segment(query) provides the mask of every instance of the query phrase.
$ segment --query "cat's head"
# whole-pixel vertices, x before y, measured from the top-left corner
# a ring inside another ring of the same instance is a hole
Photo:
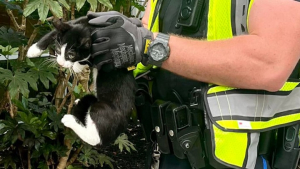
[[[83,24],[73,24],[65,22],[63,22],[60,20],[54,20],[53,24],[57,32],[55,40],[55,50],[58,64],[66,68],[71,68],[76,72],[81,72],[84,67],[83,65],[88,63],[88,60],[90,56],[91,39],[90,36],[90,28],[86,26]]]

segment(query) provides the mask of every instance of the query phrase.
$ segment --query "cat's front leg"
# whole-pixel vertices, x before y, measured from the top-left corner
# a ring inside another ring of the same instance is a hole
[[[37,57],[41,55],[44,50],[40,49],[37,44],[38,43],[36,43],[32,45],[29,49],[27,53],[27,56],[30,58]]]
[[[95,146],[99,144],[101,144],[101,139],[99,135],[98,131],[95,124],[92,120],[89,115],[87,117],[86,126],[81,125],[83,124],[78,123],[76,119],[73,115],[69,114],[64,115],[64,116],[61,121],[65,126],[70,128],[85,142],[93,146]]]

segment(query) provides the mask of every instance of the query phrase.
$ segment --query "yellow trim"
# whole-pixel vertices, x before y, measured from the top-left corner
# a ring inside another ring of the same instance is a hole
[[[150,45],[151,41],[150,39],[146,39],[145,45],[144,54],[147,54],[149,45]]]
[[[209,3],[208,23],[208,27],[207,38],[208,41],[214,40],[218,40],[227,39],[232,37],[231,16],[231,1],[229,0],[210,0]]]
[[[157,2],[159,1],[157,0],[150,0],[151,9],[150,12],[148,22],[148,28],[150,31],[154,32],[159,32],[159,12],[156,18],[154,18],[155,20],[154,25],[153,23],[153,27],[152,24],[153,16]],[[152,29],[150,30],[151,26],[152,26]]]
[[[226,132],[223,131],[219,129],[214,125],[213,124],[214,135],[215,151],[215,156],[220,160],[224,162],[235,166],[242,167],[246,153],[248,140],[247,133]]]
[[[211,88],[210,88],[207,93],[208,94],[216,93],[221,92],[232,90],[238,89],[239,88],[235,88],[224,86],[216,86]],[[295,89],[299,84],[299,82],[285,82],[285,83],[281,89],[278,91],[291,91]],[[246,90],[248,89],[243,89]]]
[[[252,7],[254,0],[251,0],[248,8],[247,19],[247,30],[249,30],[249,26],[248,28],[249,22],[249,17],[250,11],[252,8]]]
[[[294,114],[282,116],[280,117],[274,118],[268,121],[249,121],[252,129],[248,129],[251,130],[261,130],[270,128],[278,126],[285,124],[291,123],[296,121],[300,121],[300,112]],[[221,121],[216,121],[218,124],[224,128],[229,129],[241,130],[238,125],[238,120],[219,120]]]
[[[297,86],[298,84],[299,86],[299,82],[285,82],[284,86],[278,91],[290,91],[294,90]]]
[[[237,88],[228,87],[224,86],[216,86],[211,88],[210,88],[207,93],[208,94],[216,93],[221,92],[232,90],[237,89]]]

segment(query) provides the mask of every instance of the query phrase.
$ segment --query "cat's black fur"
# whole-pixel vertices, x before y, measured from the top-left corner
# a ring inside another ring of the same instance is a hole
[[[80,99],[80,101],[73,107],[72,114],[86,127],[86,121],[87,113],[90,112],[91,119],[94,121],[98,130],[101,140],[101,144],[111,143],[126,127],[128,118],[134,106],[135,93],[136,89],[136,83],[131,71],[127,71],[127,69],[118,69],[107,72],[103,71],[100,69],[97,76],[96,83],[96,88],[97,98],[93,95],[87,95]],[[86,16],[68,23],[64,23],[60,21],[55,21],[53,24],[56,29],[46,35],[38,41],[37,46],[44,51],[48,46],[54,42],[56,42],[56,52],[60,53],[59,49],[61,45],[68,44],[66,48],[66,53],[72,51],[76,56],[72,59],[67,59],[73,62],[90,57],[91,40],[90,37],[91,33],[95,28],[88,25]],[[93,67],[93,58],[89,58],[85,63],[89,63]]]

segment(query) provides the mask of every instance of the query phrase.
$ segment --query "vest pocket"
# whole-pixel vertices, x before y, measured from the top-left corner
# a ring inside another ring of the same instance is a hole
[[[275,92],[270,92],[258,90],[250,90],[240,89],[222,86],[217,86],[213,85],[205,89],[204,96],[205,109],[208,116],[208,127],[211,133],[212,149],[212,154],[217,161],[230,167],[239,168],[254,168],[256,162],[258,145],[260,132],[267,131],[274,129],[299,123],[300,119],[300,91],[299,80],[293,80],[289,79],[279,91]]]

